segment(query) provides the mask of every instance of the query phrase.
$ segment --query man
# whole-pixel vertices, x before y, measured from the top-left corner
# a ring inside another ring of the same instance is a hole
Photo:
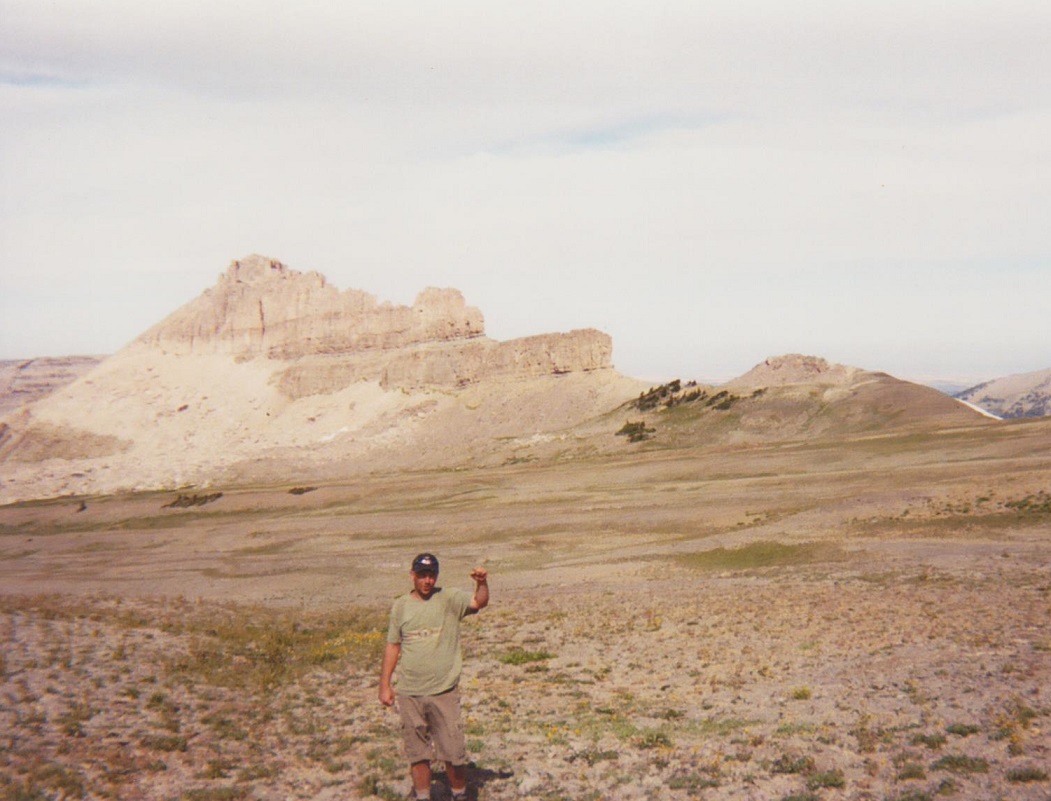
[[[404,745],[416,798],[422,801],[430,798],[432,756],[444,762],[454,799],[465,799],[467,757],[460,707],[458,684],[462,667],[462,654],[459,641],[460,623],[465,616],[476,613],[489,604],[487,569],[477,567],[469,574],[476,584],[473,595],[464,590],[446,590],[436,586],[440,566],[435,555],[422,552],[413,561],[410,573],[413,591],[396,598],[391,611],[379,685],[379,700],[386,706],[393,706],[397,700],[402,721]],[[397,696],[391,678],[398,667]]]

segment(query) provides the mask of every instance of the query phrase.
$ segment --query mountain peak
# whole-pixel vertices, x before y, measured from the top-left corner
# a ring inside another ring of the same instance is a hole
[[[247,284],[258,284],[276,278],[286,278],[298,274],[279,261],[259,254],[253,254],[231,263],[225,275],[226,279]]]
[[[294,359],[302,356],[345,354],[475,338],[484,336],[484,318],[478,309],[467,306],[459,290],[427,288],[418,295],[413,307],[380,303],[369,293],[353,289],[341,292],[317,272],[298,273],[275,259],[255,254],[232,262],[217,284],[143,334],[136,342],[172,353],[223,353],[239,359],[254,358]]]
[[[799,354],[787,354],[766,359],[746,373],[728,383],[727,386],[744,387],[763,387],[802,384],[842,385],[852,382],[861,371],[857,368],[830,363],[824,358]]]

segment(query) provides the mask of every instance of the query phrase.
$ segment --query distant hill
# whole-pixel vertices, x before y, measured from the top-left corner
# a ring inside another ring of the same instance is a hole
[[[74,381],[98,365],[104,357],[98,356],[72,356],[52,358],[38,358],[0,361],[0,418],[20,407],[36,401]]]
[[[955,397],[973,404],[1003,419],[1030,417],[1039,417],[1051,415],[1051,369],[1013,375],[982,383],[958,393]]]
[[[791,354],[768,359],[738,378],[715,387],[677,383],[651,389],[618,411],[628,429],[625,434],[648,447],[696,447],[822,439],[854,439],[895,434],[987,425],[994,422],[960,402],[932,388],[896,379],[886,374],[830,363],[819,357]]]

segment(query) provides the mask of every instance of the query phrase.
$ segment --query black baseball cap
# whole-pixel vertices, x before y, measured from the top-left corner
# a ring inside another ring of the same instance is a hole
[[[421,553],[415,557],[412,563],[412,570],[414,573],[431,572],[437,574],[439,571],[439,563],[437,558],[433,555],[429,553]]]

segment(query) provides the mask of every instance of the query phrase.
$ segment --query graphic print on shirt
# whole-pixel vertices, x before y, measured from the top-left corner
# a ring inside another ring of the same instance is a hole
[[[437,638],[440,634],[441,628],[424,628],[410,631],[404,631],[402,634],[402,644],[414,643],[429,639]]]

